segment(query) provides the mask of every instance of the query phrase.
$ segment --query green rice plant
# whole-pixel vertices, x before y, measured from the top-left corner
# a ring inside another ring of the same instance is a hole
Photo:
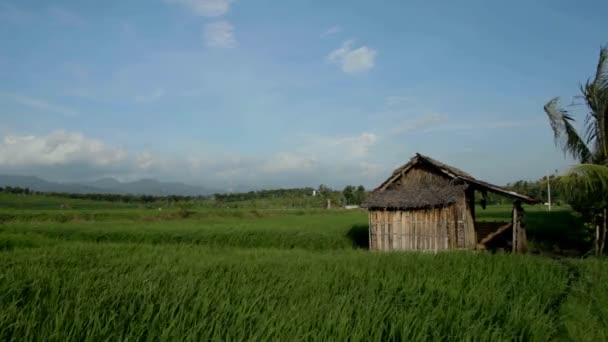
[[[580,341],[608,341],[608,260],[604,259],[590,259],[586,260],[569,260],[570,267],[576,270],[576,281],[572,282],[570,294],[562,307],[562,312],[565,328],[570,336],[575,340]]]
[[[561,317],[558,302],[567,289],[568,273],[555,262],[542,258],[464,253],[446,253],[437,255],[397,253],[373,253],[362,251],[319,251],[264,249],[221,249],[184,245],[100,244],[74,242],[36,249],[23,248],[4,253],[0,259],[0,340],[7,340],[164,340],[412,340],[529,340],[548,341],[560,337]]]
[[[218,247],[279,248],[332,249],[351,249],[355,242],[349,234],[355,225],[366,227],[367,217],[356,212],[338,212],[331,215],[320,214],[300,215],[284,215],[276,213],[271,216],[263,216],[252,219],[248,216],[218,217],[213,216],[203,219],[160,221],[107,221],[93,222],[89,221],[64,223],[50,222],[12,222],[0,226],[0,232],[15,234],[26,233],[38,234],[47,238],[70,241],[109,242],[168,244],[194,244]],[[364,232],[366,238],[368,233]]]

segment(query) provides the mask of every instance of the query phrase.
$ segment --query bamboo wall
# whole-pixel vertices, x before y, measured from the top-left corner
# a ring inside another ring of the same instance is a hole
[[[392,210],[369,210],[369,233],[370,249],[386,251],[397,250],[438,251],[452,249],[474,249],[476,245],[476,237],[472,215],[463,196],[462,200],[447,207],[419,210],[396,211]]]

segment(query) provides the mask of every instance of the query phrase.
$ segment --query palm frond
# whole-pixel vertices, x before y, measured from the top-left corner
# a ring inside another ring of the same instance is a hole
[[[586,203],[590,206],[595,206],[599,204],[605,205],[608,200],[608,166],[593,164],[580,164],[575,166],[559,179],[559,184],[567,198],[568,202],[581,203]]]
[[[604,46],[600,48],[600,55],[598,61],[594,83],[600,86],[604,86],[604,87],[608,86],[608,46]]]
[[[559,98],[554,98],[545,105],[544,109],[548,117],[554,133],[554,139],[557,145],[561,147],[565,154],[569,154],[574,158],[584,163],[590,161],[592,157],[592,152],[580,136],[572,124],[574,122],[574,118],[566,110],[559,107]]]
[[[581,93],[589,109],[585,124],[586,128],[585,133],[588,144],[593,144],[594,150],[594,162],[599,163],[605,162],[608,158],[608,63],[608,47],[601,48],[595,76],[593,79],[589,79],[585,84],[581,86]]]

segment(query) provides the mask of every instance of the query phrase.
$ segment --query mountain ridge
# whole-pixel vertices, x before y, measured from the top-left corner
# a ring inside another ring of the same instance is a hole
[[[120,194],[151,195],[162,196],[173,195],[192,196],[207,195],[220,192],[226,192],[207,188],[202,186],[190,185],[178,182],[164,182],[149,178],[128,182],[121,182],[114,178],[107,177],[88,182],[82,182],[66,183],[49,181],[37,176],[31,176],[0,174],[0,187],[11,186],[25,188],[30,188],[31,190],[44,192],[87,193]]]

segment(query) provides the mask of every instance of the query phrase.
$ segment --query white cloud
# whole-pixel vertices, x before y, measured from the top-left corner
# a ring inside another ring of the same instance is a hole
[[[260,171],[272,174],[289,171],[297,170],[299,171],[308,170],[315,166],[316,162],[314,158],[301,155],[297,153],[282,152],[273,156],[263,163],[260,168]]]
[[[366,46],[362,46],[358,48],[353,48],[355,41],[351,39],[344,42],[340,47],[333,51],[327,56],[327,60],[332,63],[339,65],[344,72],[351,74],[363,72],[369,70],[375,66],[375,59],[377,54],[376,50],[370,48]]]
[[[311,136],[303,137],[299,148],[291,151],[280,152],[258,161],[250,161],[249,165],[233,175],[235,177],[247,177],[255,184],[259,183],[265,186],[272,186],[277,184],[281,186],[297,186],[301,185],[314,186],[322,183],[341,186],[348,184],[357,184],[375,182],[382,168],[370,160],[373,156],[369,152],[377,142],[378,137],[374,133],[365,132],[356,135],[342,136]]]
[[[321,38],[325,38],[329,36],[334,35],[342,31],[342,29],[341,27],[336,25],[329,28],[320,35]]]
[[[137,165],[138,166],[143,169],[148,169],[152,167],[158,162],[156,157],[151,153],[146,151],[141,153],[136,157],[136,161]]]
[[[9,99],[15,102],[28,107],[48,112],[52,112],[58,114],[66,116],[71,117],[78,115],[76,111],[70,108],[58,105],[39,99],[31,97],[18,94],[8,93],[4,93],[0,92],[0,97],[4,97]]]
[[[401,95],[392,95],[394,96],[389,96],[385,98],[385,106],[388,107],[393,107],[415,102],[413,98],[409,96]]]
[[[321,183],[339,187],[348,184],[373,184],[383,168],[372,160],[370,150],[377,142],[377,136],[372,133],[336,137],[322,136],[300,137],[300,147],[263,156],[254,157],[236,152],[227,152],[212,146],[198,148],[188,153],[163,153],[148,151],[127,150],[77,133],[62,131],[57,131],[46,134],[12,134],[0,136],[0,173],[19,174],[34,174],[51,180],[66,181],[91,180],[102,177],[114,177],[121,179],[155,178],[161,180],[176,180],[194,184],[198,183],[220,189],[236,186],[241,189],[308,186],[315,186]]]
[[[0,143],[0,164],[7,166],[44,166],[63,165],[73,163],[82,163],[95,166],[105,166],[125,160],[128,153],[122,149],[108,146],[97,140],[87,138],[80,134],[61,131],[56,131],[45,135],[40,136],[30,135],[6,135]]]
[[[351,159],[363,158],[367,156],[371,146],[375,144],[377,140],[377,136],[373,133],[365,132],[357,136],[341,137],[320,139],[320,143],[325,146],[325,148],[335,151],[344,158]]]
[[[207,17],[214,17],[221,16],[227,13],[230,9],[231,4],[235,0],[165,0],[166,2],[179,4],[187,8],[191,11],[196,15]]]
[[[234,27],[229,22],[225,21],[218,21],[205,25],[204,32],[204,38],[206,45],[210,47],[227,48],[233,48],[237,46],[237,42],[234,33]]]
[[[396,125],[389,131],[389,134],[394,135],[399,135],[418,130],[426,129],[431,127],[435,127],[443,124],[447,121],[448,117],[447,115],[435,113],[430,113],[425,115],[411,119],[407,119]]]
[[[365,161],[358,162],[358,166],[361,172],[361,176],[370,179],[378,178],[380,175],[384,175],[385,172],[389,171],[384,168],[380,165],[376,163],[373,163]]]
[[[375,145],[378,139],[375,133],[368,132],[364,132],[360,134],[349,136],[309,136],[304,138],[299,149],[296,152],[302,155],[306,155],[311,159],[329,163],[338,161],[352,161],[364,159],[368,156],[371,147]]]

